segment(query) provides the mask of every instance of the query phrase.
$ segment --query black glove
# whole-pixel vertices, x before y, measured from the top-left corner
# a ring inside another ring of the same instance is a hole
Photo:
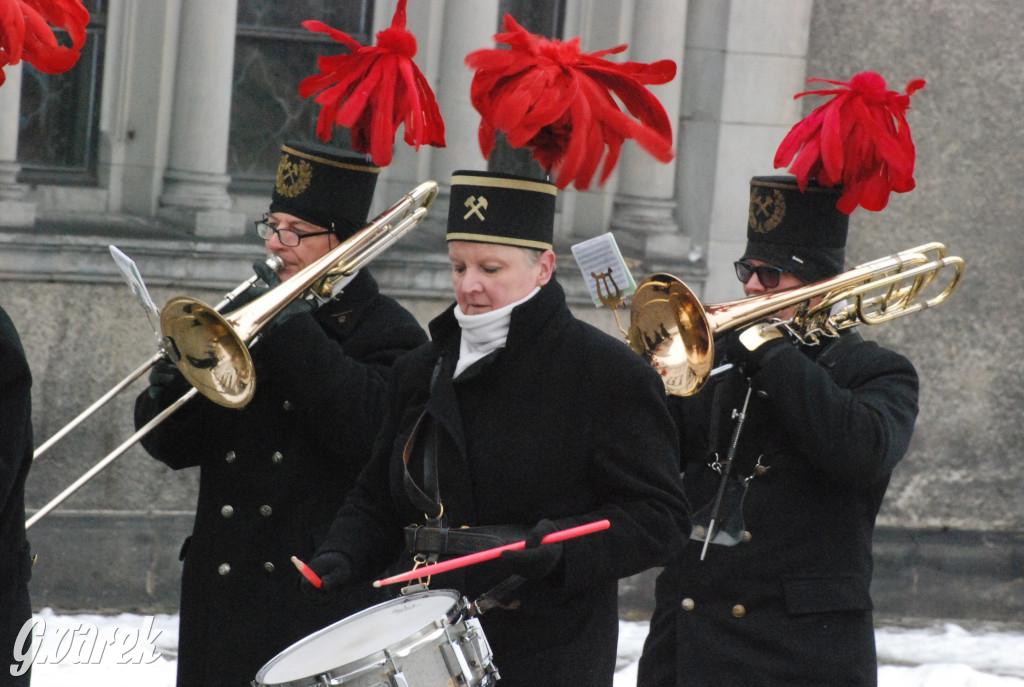
[[[342,553],[334,551],[328,551],[317,555],[306,565],[321,578],[321,587],[318,589],[302,575],[300,582],[300,591],[308,598],[315,601],[330,600],[330,593],[352,582],[353,575],[349,557]]]
[[[264,328],[266,333],[269,333],[289,320],[298,315],[314,313],[319,304],[316,298],[305,299],[300,297],[290,302],[277,314],[268,321]]]
[[[504,551],[501,555],[500,559],[507,569],[509,574],[515,574],[530,579],[540,579],[549,577],[562,571],[563,563],[563,542],[540,545],[542,540],[547,535],[558,530],[557,526],[550,520],[543,519],[531,531],[526,540],[526,547],[521,550]]]
[[[758,373],[762,362],[769,353],[789,343],[789,339],[780,328],[769,323],[760,323],[742,330],[730,332],[726,339],[726,352],[727,358],[740,366],[748,376],[752,377]]]
[[[308,313],[314,313],[320,302],[315,298],[304,299],[300,297],[293,300],[267,323],[266,328],[267,333],[297,315]],[[259,296],[282,283],[280,276],[264,261],[253,263],[253,269],[262,281],[266,283],[269,288],[261,287],[254,287],[249,291],[259,290]]]
[[[179,370],[176,365],[166,358],[161,358],[151,368],[148,377],[149,387],[147,391],[150,398],[159,401],[165,400],[169,402],[177,399],[189,390],[191,386]]]
[[[280,284],[282,280],[278,274],[264,261],[258,261],[252,265],[254,271],[257,275],[267,286],[272,288]]]

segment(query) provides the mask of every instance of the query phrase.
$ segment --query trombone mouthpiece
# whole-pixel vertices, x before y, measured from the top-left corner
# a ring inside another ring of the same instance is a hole
[[[284,266],[283,260],[278,256],[276,254],[272,254],[265,259],[263,262],[275,272],[279,272]]]
[[[263,281],[266,285],[272,287],[282,283],[278,273],[284,268],[284,263],[282,259],[274,253],[267,256],[264,260],[253,263],[252,267],[258,278]]]

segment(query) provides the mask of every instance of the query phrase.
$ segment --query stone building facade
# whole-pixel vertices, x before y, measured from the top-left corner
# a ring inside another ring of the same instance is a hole
[[[628,42],[624,60],[674,59],[681,66],[674,82],[652,88],[675,122],[676,159],[664,166],[628,143],[616,172],[603,188],[560,193],[556,231],[560,273],[578,315],[619,336],[610,312],[592,307],[569,246],[611,230],[638,278],[655,271],[674,272],[708,304],[741,296],[730,265],[744,247],[749,177],[772,172],[773,152],[789,128],[815,103],[792,99],[810,76],[843,80],[862,70],[879,71],[896,91],[917,76],[929,81],[908,114],[918,147],[917,190],[894,198],[883,213],[854,213],[848,252],[850,266],[929,241],[941,241],[967,260],[966,279],[946,306],[864,332],[906,353],[918,366],[923,382],[921,417],[910,453],[895,475],[878,524],[875,597],[882,614],[998,619],[1018,617],[1024,608],[1024,579],[1019,552],[1024,536],[1024,506],[1016,491],[1024,470],[1020,345],[1016,336],[1022,290],[1019,188],[1024,166],[1016,114],[1024,104],[1023,8],[1013,0],[890,2],[874,0],[410,0],[409,27],[419,39],[417,62],[434,87],[448,131],[447,148],[412,150],[398,142],[394,163],[383,172],[374,208],[381,211],[422,179],[435,179],[443,188],[427,222],[373,263],[378,280],[425,323],[450,302],[450,281],[441,238],[451,171],[484,167],[475,135],[479,118],[467,99],[471,74],[461,61],[470,50],[491,46],[503,12],[511,12],[532,31],[580,40],[588,52]],[[366,42],[390,23],[396,1],[278,3],[262,0],[91,0],[94,21],[83,58],[64,82],[42,77],[27,67],[8,67],[0,103],[0,300],[20,329],[34,374],[34,421],[38,445],[156,351],[155,333],[109,258],[112,244],[135,259],[158,304],[177,294],[215,300],[246,277],[262,250],[251,225],[266,209],[280,142],[314,136],[315,110],[297,95],[298,81],[315,71],[315,55],[338,52],[337,43],[317,41],[298,25],[301,19],[318,18]],[[38,556],[32,590],[35,605],[74,609],[172,609],[178,597],[178,546],[191,526],[198,474],[171,472],[135,446],[29,530]],[[40,508],[131,434],[131,402],[140,382],[35,462],[28,485],[28,512]],[[648,576],[624,583],[641,612],[650,593]]]

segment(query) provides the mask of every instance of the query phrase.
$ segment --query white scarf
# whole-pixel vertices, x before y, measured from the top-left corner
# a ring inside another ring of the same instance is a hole
[[[465,315],[457,304],[454,310],[454,314],[461,328],[460,353],[453,377],[457,377],[472,364],[505,345],[510,324],[512,309],[534,297],[541,288],[537,287],[524,298],[498,309],[475,315]]]

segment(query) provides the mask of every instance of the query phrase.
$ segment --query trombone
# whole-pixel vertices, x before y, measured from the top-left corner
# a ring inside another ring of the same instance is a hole
[[[944,244],[931,242],[866,263],[832,278],[790,290],[704,306],[684,282],[669,274],[659,273],[645,278],[638,286],[631,303],[629,331],[627,335],[628,344],[661,374],[668,393],[679,396],[689,396],[700,390],[709,375],[714,359],[713,336],[756,322],[790,306],[799,305],[791,320],[772,324],[783,327],[803,343],[816,343],[823,337],[835,337],[843,330],[862,324],[879,324],[941,304],[952,294],[962,279],[964,264],[963,258],[947,255]],[[933,296],[922,299],[922,295],[944,271],[949,281]],[[820,297],[821,301],[811,305],[806,303]]]
[[[161,412],[52,500],[25,521],[28,529],[198,393],[225,407],[240,408],[248,404],[255,392],[255,373],[249,350],[261,329],[290,303],[299,297],[330,298],[336,285],[371,261],[422,222],[439,191],[435,181],[424,181],[354,235],[270,291],[225,316],[219,312],[256,283],[258,277],[251,278],[234,289],[213,307],[193,298],[177,297],[170,299],[161,311],[161,343],[159,351],[38,448],[33,457],[39,456],[165,357],[172,361],[193,388]],[[270,257],[265,263],[276,271],[280,268],[280,258]]]
[[[33,459],[37,459],[50,448],[57,443],[86,419],[108,403],[143,375],[155,364],[167,356],[162,344],[157,353],[124,378],[87,408],[34,450]],[[222,311],[261,279],[256,275],[240,284],[227,294],[221,300],[213,309]],[[264,264],[275,272],[279,271],[284,264],[277,255],[271,255],[264,260]]]

